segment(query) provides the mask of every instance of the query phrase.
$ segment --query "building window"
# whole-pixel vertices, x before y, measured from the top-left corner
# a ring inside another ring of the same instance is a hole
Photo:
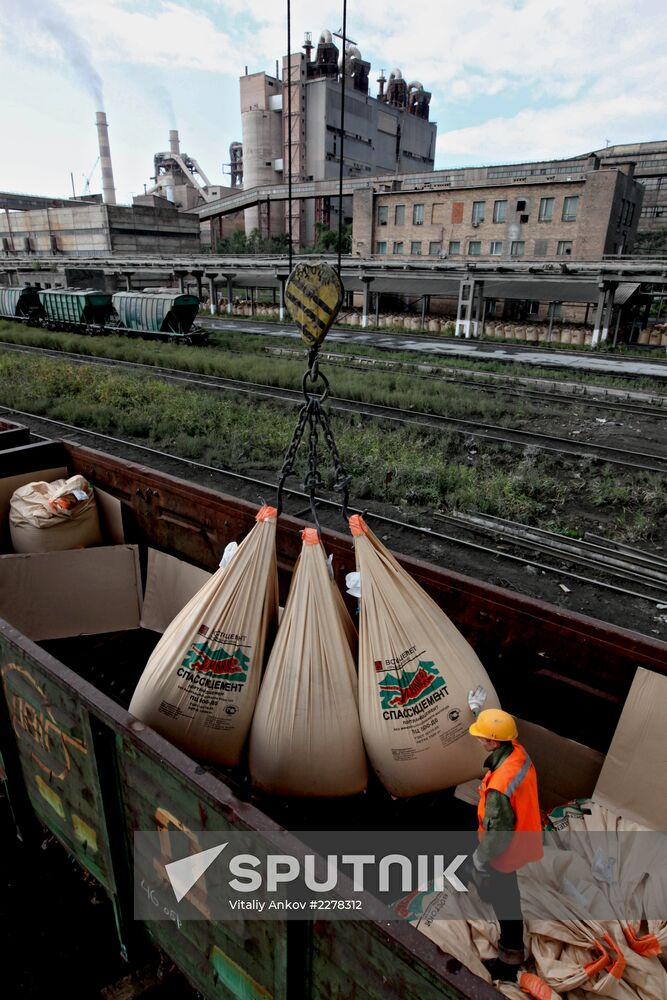
[[[571,255],[572,251],[572,241],[558,241],[557,248],[557,255],[560,256],[567,255]]]
[[[442,243],[439,241],[431,241],[429,244],[429,256],[439,256],[441,252],[442,248]]]
[[[562,219],[564,221],[572,221],[576,220],[579,197],[577,196],[564,197]]]
[[[472,207],[472,225],[478,225],[484,221],[485,215],[485,201],[474,201]]]
[[[526,210],[527,204],[525,199],[519,199],[516,203],[516,212],[525,212]]]
[[[510,251],[510,255],[513,257],[519,257],[524,255],[525,249],[525,241],[512,241]]]
[[[548,244],[548,240],[544,239],[536,239],[534,245],[534,257],[545,257],[547,254]]]
[[[450,241],[449,243],[448,252],[450,256],[460,255],[461,251],[461,246],[460,241]]]
[[[553,198],[545,197],[540,199],[538,218],[538,222],[550,222],[553,218],[553,211],[555,199]]]
[[[422,255],[422,243],[419,241],[411,241],[411,255]]]
[[[395,225],[400,226],[404,225],[405,219],[405,205],[401,204],[395,206],[395,216],[394,221]]]
[[[501,223],[506,221],[507,213],[507,200],[497,200],[494,202],[493,217],[493,223]]]
[[[386,241],[376,242],[376,254],[382,255],[386,255],[387,251],[387,245]]]
[[[503,241],[492,241],[490,244],[489,254],[493,256],[501,255],[503,250]]]
[[[412,220],[414,225],[422,225],[424,222],[424,204],[415,204],[413,207],[413,218]]]
[[[468,255],[472,255],[476,256],[481,254],[481,241],[470,241],[468,245]]]
[[[404,250],[404,245],[403,241],[397,241],[393,243],[393,254],[398,255],[403,254]]]
[[[388,205],[379,205],[377,212],[377,219],[378,225],[382,226],[387,225],[388,221]]]

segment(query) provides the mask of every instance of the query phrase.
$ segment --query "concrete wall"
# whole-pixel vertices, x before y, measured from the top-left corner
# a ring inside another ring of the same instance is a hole
[[[79,256],[91,256],[142,251],[149,253],[198,252],[200,248],[199,223],[197,216],[183,215],[172,209],[99,205],[82,208],[65,208],[23,212],[13,212],[0,214],[0,236],[11,241],[18,253],[24,253],[24,238],[30,238],[32,250],[36,257],[64,255]],[[52,250],[51,236],[57,239],[57,251]]]

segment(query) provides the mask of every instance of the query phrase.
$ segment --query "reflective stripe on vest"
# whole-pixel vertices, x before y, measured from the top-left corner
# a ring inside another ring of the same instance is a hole
[[[493,771],[489,771],[484,777],[480,791],[480,799],[478,807],[479,839],[483,839],[485,831],[483,825],[486,808],[486,795],[491,788],[507,796],[515,815],[515,832],[521,836],[515,836],[505,851],[488,863],[499,871],[507,872],[516,870],[529,862],[538,860],[543,856],[541,819],[537,791],[537,779],[535,769],[530,758],[522,746],[517,741],[513,741],[513,752]]]

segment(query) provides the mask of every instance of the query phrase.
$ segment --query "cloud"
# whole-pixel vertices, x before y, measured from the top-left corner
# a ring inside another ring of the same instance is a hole
[[[0,9],[9,22],[9,35],[13,43],[27,51],[24,32],[29,33],[31,54],[38,48],[40,43],[48,54],[58,54],[64,58],[70,70],[90,95],[98,110],[104,107],[102,78],[93,65],[88,43],[79,32],[75,21],[53,0],[30,0],[30,6],[20,0],[0,0]]]
[[[169,1],[157,2],[142,10],[131,10],[116,0],[63,0],[63,5],[85,25],[86,35],[94,49],[96,58],[102,62],[130,62],[142,67],[153,66],[168,68],[171,72],[188,69],[238,75],[241,57],[232,35],[219,28],[210,17],[194,6]]]

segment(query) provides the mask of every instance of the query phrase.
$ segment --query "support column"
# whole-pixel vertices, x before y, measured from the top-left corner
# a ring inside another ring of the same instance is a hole
[[[179,281],[179,285],[181,294],[185,294],[185,279],[188,273],[186,270],[174,270],[174,277]]]
[[[473,336],[480,337],[483,335],[484,327],[484,313],[485,309],[484,288],[484,283],[481,281],[475,283],[475,298],[474,323],[474,331]]]
[[[366,276],[362,276],[363,288],[363,304],[362,321],[361,325],[363,329],[368,327],[368,317],[370,302],[370,285],[373,280],[373,277]]]
[[[249,289],[250,295],[251,318],[256,315],[256,295],[257,289],[253,286]]]
[[[217,292],[215,281],[218,276],[217,272],[209,272],[205,275],[208,281],[209,291],[209,303],[210,315],[216,316],[218,303]]]
[[[225,280],[227,284],[227,314],[231,316],[233,313],[233,281],[236,274],[233,273],[229,274],[223,274],[222,276]]]
[[[420,322],[420,330],[423,331],[425,325],[426,303],[426,296],[422,294],[422,302]]]
[[[599,292],[592,339],[592,346],[596,346],[600,343],[604,342],[608,339],[609,329],[613,308],[615,291],[618,283],[613,281],[612,282],[600,281],[597,286]]]
[[[478,305],[476,288],[478,284],[473,278],[463,278],[460,283],[455,332],[456,337],[462,336],[467,339],[477,335],[477,327],[478,321],[473,314]]]
[[[376,310],[375,308],[375,324],[376,328],[379,327],[380,303],[381,297],[381,293],[377,291],[375,301]]]
[[[123,271],[122,274],[125,280],[127,292],[132,290],[132,280],[133,272],[129,271]]]
[[[279,321],[284,323],[285,317],[285,288],[289,275],[288,273],[276,273],[276,277],[279,282]]]
[[[203,296],[203,289],[202,278],[204,273],[203,270],[192,270],[191,273],[195,279],[197,284],[197,293],[198,297],[201,303]]]

